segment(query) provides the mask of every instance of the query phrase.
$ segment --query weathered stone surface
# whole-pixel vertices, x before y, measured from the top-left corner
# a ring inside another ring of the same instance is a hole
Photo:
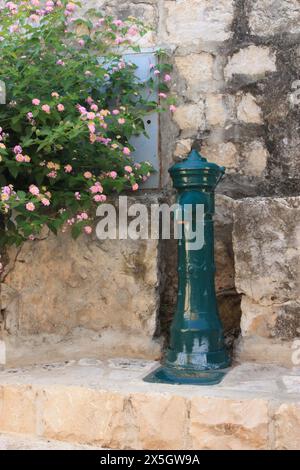
[[[134,424],[137,431],[137,438],[138,448],[145,449],[176,449],[185,449],[186,442],[185,441],[187,413],[187,401],[184,397],[162,394],[153,395],[149,401],[148,394],[135,394],[130,397],[130,401],[132,409]]]
[[[299,371],[268,365],[262,365],[250,363],[231,368],[223,381],[217,386],[195,388],[177,385],[147,384],[141,379],[158,363],[120,358],[116,360],[85,360],[54,363],[0,371],[0,448],[2,443],[1,433],[14,432],[23,435],[24,442],[31,434],[31,439],[56,439],[57,447],[67,446],[90,445],[115,449],[235,449],[299,448],[299,403],[294,391],[288,390],[282,383],[299,383]],[[4,430],[5,424],[9,422],[9,430]],[[28,425],[28,412],[31,417]],[[3,396],[7,397],[3,403]]]
[[[234,244],[236,276],[236,284],[238,291],[246,295],[255,301],[267,306],[287,302],[292,300],[299,301],[299,286],[300,226],[300,197],[293,197],[289,198],[249,198],[237,202],[235,207],[233,240]]]
[[[249,22],[251,33],[260,36],[266,36],[283,33],[300,33],[300,5],[298,0],[253,0],[251,6],[249,17]]]
[[[18,251],[9,251],[11,262],[4,273],[5,279],[2,288],[2,307],[5,331],[8,335],[8,347],[12,346],[12,338],[20,337],[24,340],[20,346],[20,351],[26,347],[26,337],[30,337],[34,344],[39,339],[42,347],[43,337],[53,335],[53,341],[70,340],[70,335],[79,340],[78,345],[84,340],[84,330],[89,338],[98,333],[98,341],[91,340],[91,345],[103,340],[103,347],[114,350],[119,343],[122,352],[127,339],[129,348],[137,354],[143,350],[146,355],[156,328],[157,315],[159,306],[159,260],[157,240],[108,240],[102,241],[84,236],[74,241],[69,233],[57,235],[47,234],[42,239],[24,243]],[[134,200],[128,200],[129,207]]]
[[[9,315],[17,316],[20,333],[34,334],[41,333],[67,333],[77,326],[98,330],[109,327],[134,329],[138,331],[142,328],[143,334],[153,334],[155,326],[157,275],[157,241],[142,242],[110,240],[103,242],[92,242],[84,237],[74,241],[68,233],[57,236],[51,235],[44,240],[24,243],[19,253],[14,268],[8,275],[5,282],[18,298],[18,311],[12,313],[8,305]],[[143,287],[146,291],[141,295]]]
[[[267,449],[269,445],[268,440],[268,405],[267,401],[258,399],[248,400],[233,400],[221,398],[197,398],[195,397],[192,402],[190,415],[191,417],[191,425],[190,432],[194,449],[213,450],[226,450]]]
[[[68,443],[60,441],[56,441],[47,439],[43,439],[35,437],[30,437],[26,435],[13,433],[15,434],[0,434],[0,450],[10,451],[15,450],[30,450],[28,451],[37,450],[44,450],[42,451],[57,450],[102,450],[98,447],[96,447],[85,445],[81,445],[72,443]]]
[[[174,152],[174,157],[180,157],[185,156],[191,151],[192,139],[182,139],[176,142],[176,146]]]
[[[167,38],[170,43],[182,45],[183,44],[200,43],[200,41],[224,41],[231,37],[230,27],[233,19],[234,3],[232,0],[182,0],[170,1],[168,0],[164,2],[166,10],[166,22]]]
[[[0,386],[0,428],[2,432],[12,432],[30,434],[36,434],[36,405],[35,401],[36,397],[36,393],[31,386],[21,385],[12,387],[8,386]]]
[[[206,118],[209,125],[214,126],[224,126],[227,118],[227,112],[224,101],[224,98],[222,94],[209,94],[206,98]]]
[[[211,88],[213,79],[213,73],[214,59],[212,55],[202,51],[201,53],[175,57],[175,63],[180,77],[185,79],[187,86],[187,96],[195,99],[193,100],[198,101],[200,92]]]
[[[184,131],[184,137],[188,137],[195,134],[200,129],[205,129],[205,110],[204,103],[205,102],[201,101],[197,104],[188,104],[179,106],[176,110],[174,114],[174,120],[181,130]]]
[[[239,167],[239,156],[236,148],[234,144],[230,142],[225,143],[213,144],[206,143],[201,149],[201,152],[208,160],[216,163],[221,166],[225,166],[228,173],[231,173],[237,171]]]
[[[237,116],[240,121],[247,123],[262,124],[263,120],[262,119],[262,113],[261,109],[257,104],[255,98],[249,92],[241,97],[240,101],[237,108]]]
[[[243,146],[241,163],[240,164],[240,170],[244,175],[250,176],[261,177],[266,169],[269,156],[269,153],[264,144],[262,140],[258,140],[247,143]]]
[[[229,59],[225,69],[225,77],[229,79],[236,75],[248,75],[252,77],[259,78],[264,77],[267,72],[276,72],[276,56],[267,46],[259,46],[251,45],[242,49],[241,49],[231,57]]]
[[[286,450],[299,450],[300,446],[300,402],[296,403],[285,403],[280,405],[275,414],[275,444],[277,449]]]
[[[237,353],[240,358],[261,361],[269,360],[284,364],[291,364],[292,358],[291,341],[299,335],[300,331],[299,293],[300,273],[300,198],[256,198],[239,201],[235,205],[233,240],[235,259],[235,280],[237,291],[243,295],[242,304],[242,317],[241,321],[242,341],[238,346]],[[280,350],[280,354],[275,353]]]
[[[42,403],[42,436],[47,438],[82,443],[90,443],[108,447],[119,447],[122,441],[126,447],[126,427],[124,410],[124,397],[120,394],[111,392],[91,390],[79,387],[71,387],[65,388],[57,386],[40,392]]]

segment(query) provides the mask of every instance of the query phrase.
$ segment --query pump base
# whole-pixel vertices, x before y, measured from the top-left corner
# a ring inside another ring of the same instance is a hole
[[[229,369],[215,370],[211,370],[195,371],[193,372],[181,370],[180,369],[176,371],[167,367],[161,366],[149,374],[143,379],[145,382],[152,383],[176,384],[181,385],[214,385],[219,383],[222,381],[228,370]]]

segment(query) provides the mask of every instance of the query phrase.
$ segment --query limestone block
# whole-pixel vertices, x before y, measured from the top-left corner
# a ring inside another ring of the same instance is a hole
[[[300,265],[299,261],[300,253],[300,197],[291,197],[289,198],[248,198],[237,202],[235,207],[233,241],[234,245],[236,276],[236,286],[239,292],[245,294],[254,301],[266,306],[291,301],[299,301],[299,285],[300,281],[299,272]]]
[[[182,157],[187,155],[191,150],[192,142],[193,142],[192,139],[181,139],[176,142],[176,146],[174,152],[174,157]]]
[[[242,311],[241,326],[242,337],[237,347],[236,352],[239,360],[254,360],[260,362],[270,362],[292,366],[292,344],[294,339],[299,336],[300,328],[300,316],[299,312],[300,296],[300,197],[291,197],[289,198],[249,198],[236,202],[234,217],[233,244],[235,260],[235,282],[237,291],[243,295],[241,307]]]
[[[249,22],[251,33],[260,36],[268,36],[285,32],[294,34],[300,32],[300,5],[298,0],[254,0],[251,5],[251,8],[249,16]]]
[[[275,414],[275,445],[277,449],[284,450],[299,450],[300,446],[300,403],[299,402],[295,403],[284,403],[280,405]]]
[[[187,95],[192,98],[192,97],[196,98],[197,93],[199,94],[200,91],[204,91],[211,88],[211,84],[213,80],[213,73],[214,59],[212,55],[206,52],[200,52],[202,53],[175,57],[175,63],[180,77],[184,78],[186,82],[187,86]]]
[[[256,140],[249,143],[246,143],[243,147],[242,153],[241,172],[247,176],[262,177],[266,168],[269,156],[269,153],[263,141],[261,140]]]
[[[178,396],[163,394],[153,394],[150,398],[148,393],[143,394],[135,394],[130,397],[134,423],[136,427],[138,448],[155,450],[158,449],[176,449],[185,449],[185,440],[187,413],[187,404],[185,398]]]
[[[190,416],[191,421],[190,428],[193,449],[210,450],[242,450],[267,449],[269,445],[268,440],[268,402],[262,399],[236,400],[221,398],[216,398],[194,397],[192,401]]]
[[[262,119],[262,113],[261,109],[257,104],[255,98],[249,93],[242,96],[237,108],[237,116],[240,121],[247,123],[262,124],[263,120]]]
[[[214,126],[224,126],[227,118],[227,111],[225,106],[224,99],[223,95],[219,94],[209,94],[206,98],[206,118],[209,125]]]
[[[251,45],[245,48],[241,49],[231,57],[229,59],[225,69],[225,79],[231,79],[235,75],[247,75],[258,78],[263,78],[267,72],[276,72],[276,55],[268,47]]]
[[[47,438],[80,443],[90,443],[111,448],[123,448],[127,442],[126,436],[129,432],[126,426],[124,408],[124,395],[102,390],[98,391],[80,387],[66,387],[54,385],[40,392],[40,398],[42,402],[42,414],[41,423],[42,431],[41,435]]]
[[[224,41],[230,38],[232,34],[230,28],[233,19],[234,9],[234,2],[231,0],[180,0],[172,1],[168,0],[164,2],[166,10],[166,35],[169,42],[174,44],[181,45],[196,43],[203,41]]]
[[[184,131],[186,137],[195,133],[200,129],[205,129],[205,110],[203,101],[201,101],[197,104],[187,104],[179,106],[176,110],[174,114],[174,120],[181,130]]]
[[[10,385],[2,386],[0,388],[0,432],[10,432],[30,434],[35,434],[36,430],[36,405],[35,403],[36,393],[30,385],[8,386]]]
[[[109,240],[101,241],[83,236],[74,241],[68,232],[57,237],[52,234],[41,240],[25,242],[20,249],[16,259],[5,279],[2,290],[4,295],[5,326],[11,334],[28,335],[55,334],[64,337],[78,327],[99,332],[111,330],[146,339],[152,338],[155,331],[159,299],[158,286],[159,282],[158,271],[158,240]]]
[[[233,173],[238,171],[239,165],[239,156],[236,147],[233,143],[229,142],[225,143],[224,142],[215,144],[206,142],[201,149],[201,153],[210,161],[216,163],[221,166],[225,166],[228,173]]]

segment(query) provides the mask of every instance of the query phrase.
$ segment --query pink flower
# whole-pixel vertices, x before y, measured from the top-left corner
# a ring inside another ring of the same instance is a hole
[[[115,40],[115,44],[117,45],[121,44],[126,41],[126,39],[121,37],[122,36],[117,36]]]
[[[78,42],[78,44],[82,47],[85,45],[85,41],[83,39],[79,39]]]
[[[131,173],[133,172],[131,171],[133,171],[131,166],[125,166],[124,169],[126,172]]]
[[[95,113],[91,112],[88,112],[87,115],[87,119],[92,120],[94,120],[96,116],[95,117]]]
[[[123,125],[125,123],[125,119],[123,118],[119,118],[118,121],[119,124]]]
[[[113,116],[114,115],[116,115],[120,114],[120,111],[116,109],[112,111]]]
[[[21,154],[17,154],[15,158],[17,162],[23,162],[25,161],[25,157]]]
[[[71,173],[73,168],[71,168],[73,167],[69,164],[65,166],[64,169],[66,173]]]
[[[19,154],[22,153],[22,149],[23,150],[21,146],[19,145],[18,145],[14,147],[13,151],[15,154]]]
[[[126,155],[130,155],[131,154],[131,150],[127,147],[124,147],[123,149],[123,153]]]
[[[98,195],[95,195],[93,199],[94,199],[95,202],[105,202],[107,198],[106,195],[102,195],[96,194]]]
[[[29,17],[31,21],[37,23],[39,21],[40,17],[36,14],[31,14],[33,15],[29,15],[31,16]]]
[[[138,29],[136,25],[132,25],[128,30],[128,34],[129,36],[133,36],[137,35],[138,31]]]
[[[117,172],[113,171],[112,170],[109,174],[109,175],[112,179],[116,179],[117,175]]]
[[[163,98],[163,99],[167,98],[167,95],[165,93],[161,92],[160,94],[159,92],[159,97]]]
[[[74,12],[76,8],[76,5],[74,3],[70,2],[66,5],[66,10],[70,12]]]
[[[41,203],[45,206],[49,206],[50,205],[50,201],[46,198],[43,198],[41,201]]]
[[[92,194],[102,193],[103,192],[103,188],[100,183],[96,184],[91,187],[90,190]]]
[[[63,112],[65,109],[64,105],[63,104],[59,104],[58,103],[57,108],[59,112]]]
[[[25,207],[27,207],[25,208],[29,211],[33,211],[35,210],[35,206],[32,202],[28,202]]]
[[[164,77],[164,81],[167,82],[171,81],[172,78],[171,77],[169,74],[166,74]]]
[[[53,170],[52,172],[51,170],[50,174],[49,172],[47,176],[50,178],[56,178],[57,176],[57,172]]]
[[[79,111],[81,115],[86,115],[87,113],[87,112],[86,108],[80,105],[78,105],[76,106]]]
[[[89,96],[86,100],[86,102],[90,105],[94,102],[93,98]]]
[[[59,97],[59,94],[56,92],[52,92],[51,95],[52,97],[57,98]]]
[[[90,132],[93,134],[95,134],[96,129],[95,124],[95,123],[91,121],[91,122],[88,123],[88,127]]]
[[[85,226],[84,229],[85,233],[89,235],[92,233],[92,227],[90,226]]]
[[[116,19],[118,20],[114,20],[113,23],[115,25],[118,27],[123,26],[124,24],[122,20]]]
[[[135,191],[139,189],[139,185],[136,183],[132,185],[132,190]]]
[[[141,164],[139,163],[135,163],[134,165],[136,169],[140,169],[141,168]]]
[[[44,105],[43,104],[42,109],[45,113],[50,114],[50,106],[48,105]]]
[[[62,60],[61,59],[57,60],[56,64],[62,66],[66,65],[64,64],[66,63]]]
[[[82,175],[87,179],[93,178],[92,177],[92,173],[88,171],[87,171]]]
[[[170,105],[169,109],[170,109],[171,112],[175,112],[177,108],[176,107],[175,105]]]
[[[36,98],[32,100],[32,104],[35,106],[38,106],[40,104],[40,100]]]
[[[91,106],[91,110],[97,112],[98,110],[98,106],[96,104],[92,104]]]
[[[39,6],[40,2],[39,0],[31,0],[31,4],[34,6]]]
[[[159,70],[155,70],[154,73],[154,75],[160,75],[160,71]]]
[[[81,220],[87,220],[88,218],[88,214],[85,212],[83,212],[80,214]]]
[[[27,119],[30,121],[32,121],[33,117],[33,113],[32,112],[28,112],[27,115]]]
[[[75,192],[75,196],[76,200],[81,200],[81,196],[80,192]]]
[[[33,195],[37,196],[40,192],[38,187],[32,184],[31,186],[30,184],[29,191],[32,195]]]

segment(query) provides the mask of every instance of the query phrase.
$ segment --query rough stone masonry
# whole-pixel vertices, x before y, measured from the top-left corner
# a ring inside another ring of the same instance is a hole
[[[170,52],[174,66],[173,91],[178,97],[177,109],[173,117],[166,115],[161,118],[161,160],[163,189],[171,188],[167,171],[172,161],[186,155],[194,145],[209,159],[227,167],[227,174],[219,188],[216,235],[217,284],[222,317],[231,342],[239,332],[241,295],[241,332],[235,352],[237,359],[291,363],[291,345],[300,334],[299,307],[300,223],[299,219],[300,113],[296,84],[300,77],[300,0],[136,0],[120,2],[116,0],[88,0],[83,5],[102,9],[121,18],[132,15],[142,19],[154,28],[143,40],[141,47],[163,46]],[[9,272],[3,279],[4,303],[2,309],[4,334],[11,339],[23,334],[35,339],[42,334],[62,336],[65,340],[79,331],[80,338],[89,330],[100,353],[114,349],[116,354],[124,354],[124,341],[117,342],[120,336],[130,338],[133,353],[153,357],[160,349],[153,345],[152,336],[169,322],[175,300],[176,286],[176,255],[172,243],[157,246],[151,242],[115,247],[109,244],[99,247],[82,240],[84,253],[73,252],[70,241],[50,238],[26,244],[17,256],[10,252]],[[50,263],[49,254],[57,243],[63,249],[71,250],[76,260],[66,267],[62,259]],[[49,298],[42,298],[40,288],[42,283]],[[111,339],[98,344],[96,338],[106,336]],[[35,275],[31,277],[30,264],[34,259]],[[119,287],[115,294],[109,278]],[[45,263],[53,267],[46,272]],[[39,278],[39,288],[33,280]]]

